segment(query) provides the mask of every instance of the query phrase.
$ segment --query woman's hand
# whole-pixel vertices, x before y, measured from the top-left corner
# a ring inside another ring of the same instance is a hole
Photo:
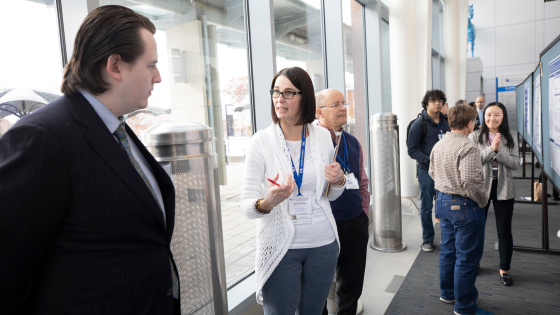
[[[279,204],[291,196],[296,186],[295,181],[292,177],[292,175],[286,175],[286,179],[285,183],[280,183],[280,187],[272,183],[269,183],[266,197],[260,204],[260,208],[264,210],[271,210]],[[276,182],[279,178],[278,172],[272,180]]]
[[[493,151],[497,153],[500,151],[501,147],[501,134],[499,133],[498,132],[494,139],[492,143],[491,142],[491,147]]]
[[[324,174],[327,181],[328,182],[335,185],[339,186],[343,183],[344,175],[344,174],[339,164],[339,163],[336,162],[326,166],[324,170]]]

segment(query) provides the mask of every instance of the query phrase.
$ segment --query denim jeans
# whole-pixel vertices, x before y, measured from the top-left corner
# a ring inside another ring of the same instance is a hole
[[[471,314],[476,312],[478,308],[476,304],[478,293],[475,284],[477,273],[477,265],[482,256],[485,232],[485,209],[479,207],[477,203],[466,197],[458,198],[439,192],[436,204],[440,218],[442,241],[440,245],[440,250],[439,264],[441,297],[446,300],[455,300],[455,312],[462,314]]]
[[[333,281],[338,255],[338,243],[335,241],[330,244],[316,248],[300,249],[289,249],[264,285],[262,290],[265,315],[321,314]]]
[[[423,241],[434,241],[434,230],[432,218],[432,214],[433,202],[435,194],[434,182],[427,171],[418,169],[418,177],[420,188],[421,205],[420,214],[423,234],[422,235]]]

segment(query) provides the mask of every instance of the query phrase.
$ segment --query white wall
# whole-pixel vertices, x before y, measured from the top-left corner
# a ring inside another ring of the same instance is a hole
[[[542,0],[469,0],[469,5],[473,4],[474,14],[472,21],[476,31],[476,36],[474,50],[474,56],[480,58],[484,67],[483,76],[483,88],[486,95],[486,104],[496,100],[496,77],[503,74],[522,73],[529,73],[535,69],[539,60],[539,54],[546,46],[560,34],[560,1],[546,2]],[[471,57],[470,46],[468,44],[468,57]],[[475,99],[467,99],[467,102],[471,102]]]

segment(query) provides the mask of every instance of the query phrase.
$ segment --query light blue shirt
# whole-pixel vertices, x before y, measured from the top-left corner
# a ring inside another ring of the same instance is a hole
[[[483,119],[483,110],[481,110],[477,109],[478,114],[480,123],[480,125],[482,125]]]
[[[122,117],[117,118],[113,113],[91,94],[82,88],[78,88],[79,91],[88,101],[107,127],[109,131],[120,146],[121,145],[114,133],[118,127],[123,121]],[[165,219],[164,204],[159,186],[151,168],[133,141],[129,140],[128,142],[133,156],[139,164],[150,183],[158,199],[162,211]],[[130,138],[127,132],[127,138],[130,139]]]

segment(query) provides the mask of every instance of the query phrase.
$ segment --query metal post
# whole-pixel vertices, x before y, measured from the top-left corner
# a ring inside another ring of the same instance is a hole
[[[547,183],[548,179],[545,173],[543,171],[542,193],[543,198],[542,205],[542,249],[548,250],[549,248],[548,225],[548,199],[547,194],[548,190],[547,187]]]
[[[522,177],[526,178],[526,168],[525,166],[526,162],[525,164],[526,150],[526,142],[524,138],[523,139],[523,168]]]
[[[535,180],[534,174],[535,170],[534,157],[535,155],[532,149],[531,151],[532,156],[531,161],[531,166],[532,164],[531,171],[531,180],[530,184],[531,194],[531,201],[535,201],[534,194],[534,178]]]
[[[140,139],[158,162],[171,162],[171,175],[176,191],[175,224],[171,245],[181,283],[181,310],[183,315],[204,314],[226,315],[228,311],[221,213],[218,162],[217,155],[214,151],[215,141],[213,130],[207,126],[196,123],[171,123],[153,126],[140,134]]]
[[[374,199],[372,240],[369,246],[373,249],[384,252],[398,252],[406,249],[406,245],[402,240],[401,186],[400,173],[399,132],[397,122],[397,116],[392,113],[378,113],[370,117],[371,164],[370,175],[372,182],[372,186]]]
[[[547,184],[548,178],[543,169],[542,176],[543,174],[542,191],[543,196],[542,209],[542,230],[541,237],[542,241],[541,248],[526,247],[520,246],[514,246],[513,248],[515,251],[536,253],[552,255],[560,255],[560,251],[556,250],[550,250],[549,247],[548,224],[548,211],[547,188]]]

